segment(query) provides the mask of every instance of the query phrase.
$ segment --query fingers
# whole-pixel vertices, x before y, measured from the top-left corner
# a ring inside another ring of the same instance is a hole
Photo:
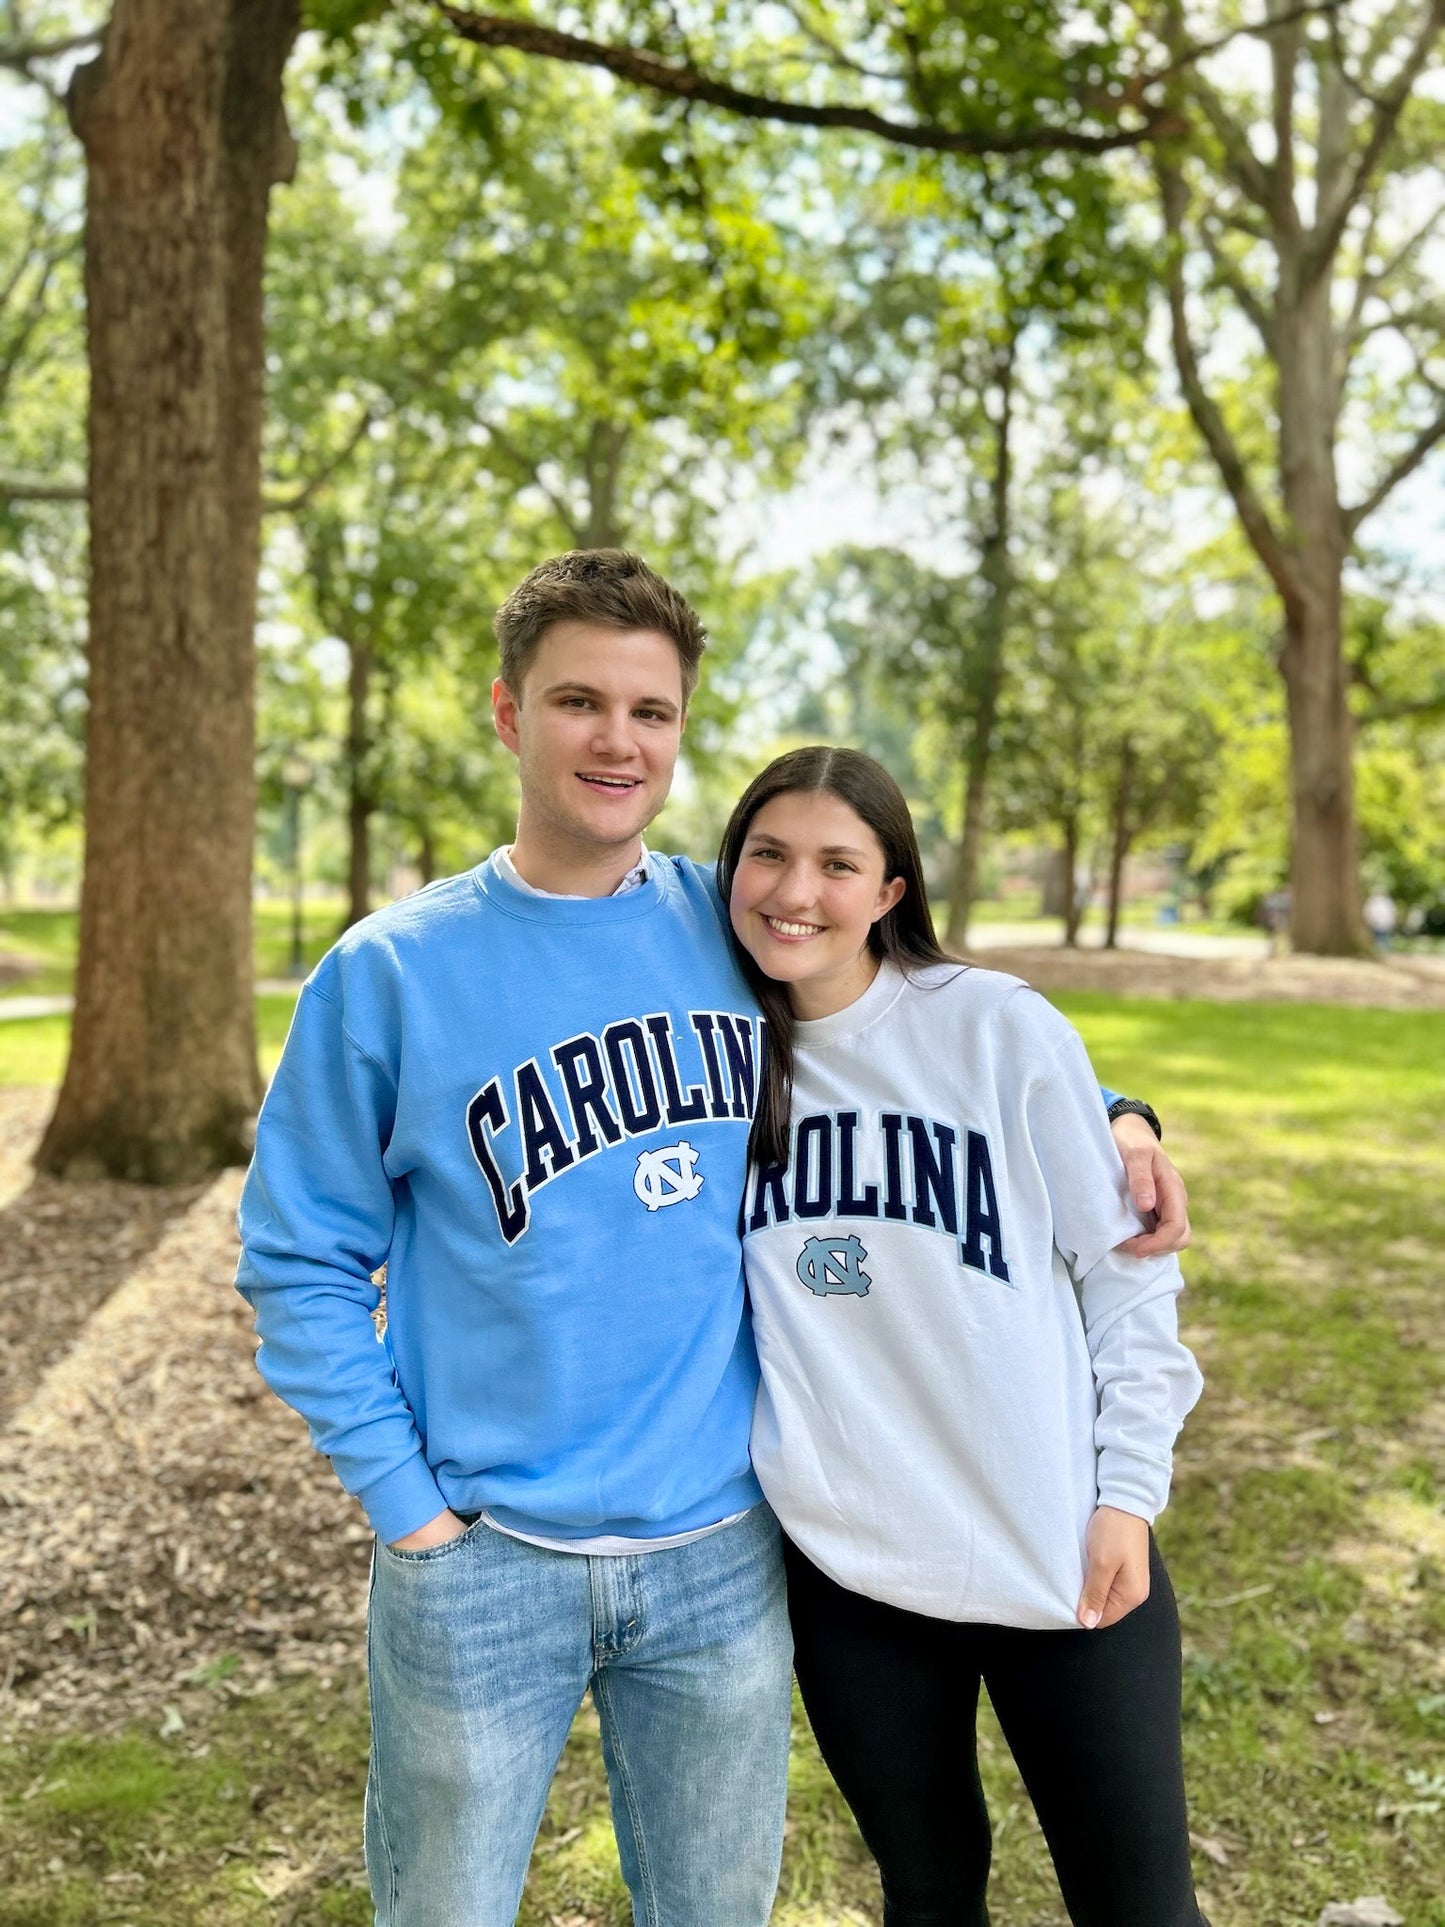
[[[1127,1181],[1131,1198],[1135,1208],[1142,1217],[1156,1210],[1156,1186],[1153,1168],[1154,1163],[1153,1144],[1149,1146],[1131,1147],[1123,1153]]]
[[[1124,1241],[1117,1249],[1127,1255],[1146,1258],[1166,1255],[1187,1249],[1193,1233],[1188,1218],[1188,1194],[1182,1177],[1167,1155],[1156,1145],[1150,1155],[1151,1175],[1156,1201],[1157,1219],[1152,1229]],[[1137,1208],[1139,1199],[1130,1173],[1130,1189]],[[1126,1157],[1126,1172],[1130,1164]]]
[[[1134,1582],[1129,1575],[1121,1573],[1111,1588],[1110,1594],[1099,1622],[1099,1629],[1104,1629],[1118,1622],[1147,1600],[1150,1588],[1146,1570],[1141,1582]]]
[[[1086,1573],[1076,1613],[1079,1623],[1088,1630],[1101,1629],[1118,1622],[1149,1596],[1149,1533],[1147,1520],[1104,1504],[1095,1510],[1085,1536]]]
[[[1109,1606],[1111,1593],[1122,1563],[1118,1558],[1101,1559],[1091,1555],[1075,1616],[1083,1627],[1092,1630],[1106,1622],[1104,1616]]]
[[[1122,1559],[1090,1562],[1076,1611],[1078,1622],[1088,1630],[1103,1629],[1120,1621],[1148,1598],[1150,1589],[1147,1563],[1139,1571],[1134,1562]]]

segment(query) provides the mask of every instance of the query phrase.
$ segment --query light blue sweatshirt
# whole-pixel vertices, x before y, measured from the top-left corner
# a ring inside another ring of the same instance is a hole
[[[613,1535],[647,1540],[710,1525],[758,1501],[747,1445],[758,1370],[745,1310],[736,1224],[760,1059],[761,1020],[735,964],[709,874],[685,859],[653,858],[645,884],[623,897],[560,900],[523,893],[490,861],[368,918],[347,934],[306,983],[261,1119],[239,1214],[243,1251],[236,1284],[255,1310],[263,1377],[298,1412],[384,1541],[404,1537],[443,1510],[486,1511],[507,1529],[558,1539]],[[385,1337],[373,1325],[386,1265]]]

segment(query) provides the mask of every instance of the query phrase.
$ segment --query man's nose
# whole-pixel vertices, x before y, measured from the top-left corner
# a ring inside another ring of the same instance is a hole
[[[594,753],[619,759],[630,758],[634,745],[627,712],[603,709],[596,716],[592,738],[592,748]]]

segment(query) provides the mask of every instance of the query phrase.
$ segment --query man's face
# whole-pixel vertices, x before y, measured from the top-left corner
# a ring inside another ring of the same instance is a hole
[[[499,679],[493,686],[494,721],[500,739],[518,756],[521,803],[519,827],[558,850],[629,845],[658,813],[670,788],[684,722],[681,662],[675,642],[662,633],[644,630],[622,632],[589,622],[571,620],[555,624],[545,632],[523,677],[520,697]]]

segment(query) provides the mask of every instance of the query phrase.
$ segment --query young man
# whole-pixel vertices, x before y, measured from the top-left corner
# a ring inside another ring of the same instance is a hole
[[[551,1777],[575,1712],[590,1686],[599,1714],[621,1862],[638,1922],[650,1927],[764,1927],[779,1870],[787,1757],[790,1647],[775,1521],[761,1504],[746,1450],[757,1368],[744,1310],[737,1228],[762,1037],[706,870],[645,852],[640,835],[666,799],[705,636],[687,602],[634,556],[603,550],[559,557],[536,568],[499,611],[494,724],[520,766],[517,840],[478,867],[378,913],[347,933],[307,982],[263,1113],[241,1210],[240,1288],[255,1310],[266,1382],[301,1413],[377,1532],[368,1635],[373,1735],[367,1798],[366,1855],[380,1927],[511,1927]],[[1150,1208],[1161,1181],[1160,1249],[1186,1241],[1182,1186],[1137,1115],[1115,1127],[1133,1146],[1135,1200]],[[386,1265],[385,1331],[373,1324]]]

